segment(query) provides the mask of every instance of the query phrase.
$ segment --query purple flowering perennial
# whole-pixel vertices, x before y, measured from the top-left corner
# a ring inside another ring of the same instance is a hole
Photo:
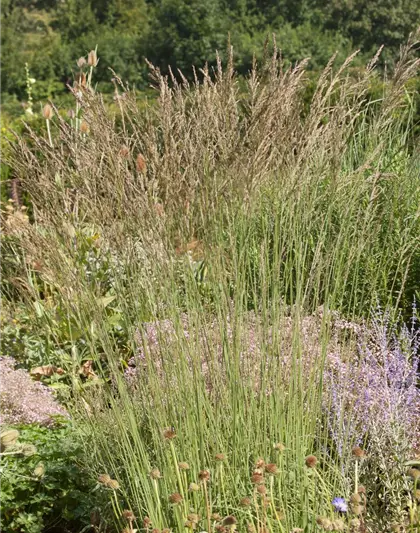
[[[67,416],[67,412],[58,403],[54,397],[51,390],[45,385],[39,382],[32,380],[28,372],[22,369],[15,369],[15,362],[13,358],[9,357],[0,357],[0,376],[1,382],[0,405],[0,424],[25,424],[36,423],[41,425],[50,426],[54,424],[54,416]]]
[[[335,511],[341,513],[346,513],[348,510],[348,505],[345,499],[341,497],[337,497],[332,500],[332,504],[334,508]]]

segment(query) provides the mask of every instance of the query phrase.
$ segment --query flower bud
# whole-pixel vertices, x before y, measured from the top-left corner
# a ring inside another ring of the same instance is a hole
[[[47,103],[44,107],[42,113],[45,120],[51,120],[54,114],[53,109],[50,104]]]

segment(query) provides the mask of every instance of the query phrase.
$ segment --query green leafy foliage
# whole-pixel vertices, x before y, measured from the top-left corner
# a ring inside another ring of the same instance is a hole
[[[89,485],[84,472],[79,466],[82,452],[80,446],[72,436],[73,432],[71,425],[65,425],[55,429],[33,426],[19,428],[20,433],[19,442],[33,444],[37,452],[29,456],[18,454],[1,454],[1,500],[2,504],[1,529],[4,533],[39,533],[48,528],[64,531],[67,527],[80,528],[89,523],[90,512],[93,508],[94,495],[89,494]]]

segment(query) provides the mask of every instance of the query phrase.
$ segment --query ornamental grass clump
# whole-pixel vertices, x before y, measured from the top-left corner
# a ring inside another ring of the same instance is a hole
[[[123,514],[124,508],[135,513],[135,528],[149,531],[246,531],[259,533],[316,532],[316,517],[327,517],[339,530],[352,513],[335,512],[331,503],[338,494],[346,503],[354,492],[355,463],[366,490],[369,527],[386,519],[412,490],[412,480],[403,475],[400,482],[392,457],[405,458],[414,439],[415,374],[405,346],[370,342],[369,312],[376,299],[394,309],[408,301],[416,275],[420,204],[417,169],[406,125],[410,114],[409,83],[419,68],[414,39],[405,47],[381,98],[371,98],[369,90],[378,77],[375,68],[377,57],[355,75],[351,67],[353,55],[341,66],[330,62],[316,83],[310,103],[303,98],[311,87],[302,62],[286,69],[278,49],[260,66],[255,65],[243,84],[235,74],[231,49],[225,68],[219,58],[215,72],[197,70],[194,85],[174,75],[167,78],[151,66],[157,102],[140,110],[134,91],[114,80],[124,97],[118,97],[119,117],[111,116],[100,95],[80,84],[73,91],[78,111],[74,120],[54,115],[53,145],[31,132],[12,147],[12,166],[31,202],[31,220],[10,238],[7,250],[16,260],[13,289],[24,299],[36,301],[40,321],[48,328],[58,320],[45,302],[59,301],[67,340],[58,328],[50,334],[72,362],[81,354],[94,365],[97,380],[71,383],[74,423],[85,449],[85,464],[93,479],[110,472],[98,489],[109,497],[115,529],[133,528]],[[366,451],[366,459],[352,458],[351,449],[357,446]],[[42,250],[42,271],[30,267]],[[91,74],[98,60],[90,53],[88,63]],[[84,235],[101,235],[87,246]],[[340,320],[352,326],[338,332]],[[90,129],[81,133],[81,116]],[[410,488],[397,494],[398,483]],[[392,502],[381,497],[392,492]]]

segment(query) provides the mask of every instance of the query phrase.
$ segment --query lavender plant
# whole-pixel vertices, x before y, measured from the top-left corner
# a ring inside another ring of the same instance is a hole
[[[325,408],[327,412],[328,423],[337,453],[343,460],[343,472],[350,480],[349,485],[354,486],[354,461],[351,457],[351,448],[362,444],[366,452],[366,458],[356,462],[360,469],[359,475],[367,489],[367,497],[370,502],[370,517],[377,523],[400,522],[406,517],[412,484],[406,474],[407,468],[406,464],[418,450],[420,443],[419,336],[414,321],[411,329],[404,326],[398,331],[391,321],[389,313],[377,311],[369,327],[364,325],[357,328],[357,350],[347,361],[336,355],[329,355],[325,379],[327,391]]]

